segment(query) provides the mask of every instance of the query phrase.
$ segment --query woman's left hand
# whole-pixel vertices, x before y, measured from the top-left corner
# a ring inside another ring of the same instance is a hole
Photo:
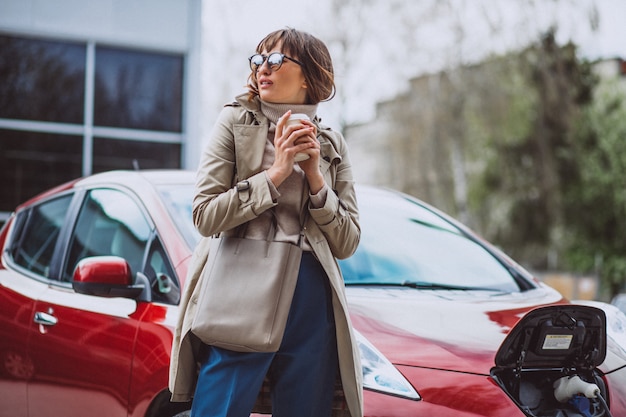
[[[298,162],[299,166],[304,172],[308,182],[311,193],[316,194],[320,191],[324,184],[324,179],[319,167],[320,153],[320,144],[317,138],[317,127],[311,122],[303,119],[302,124],[308,127],[312,127],[312,134],[304,137],[296,141],[298,145],[306,143],[310,146],[301,152],[309,155],[309,158],[303,161]]]

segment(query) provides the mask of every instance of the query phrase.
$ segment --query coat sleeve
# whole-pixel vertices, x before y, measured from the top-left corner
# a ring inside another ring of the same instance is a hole
[[[328,184],[334,192],[329,192],[323,207],[319,208],[309,208],[309,212],[323,234],[334,256],[339,259],[344,259],[352,255],[356,250],[360,240],[361,233],[358,214],[358,209],[354,185],[354,181],[346,142],[339,133],[334,132],[333,144],[340,157],[336,159],[335,175],[325,178]]]
[[[248,178],[238,179],[235,164],[234,127],[239,121],[242,109],[237,107],[225,107],[220,114],[204,147],[197,173],[195,194],[192,206],[192,215],[195,226],[202,236],[210,236],[233,228],[256,217],[275,204],[264,172],[257,173]],[[247,180],[249,189],[244,190],[238,190],[235,183],[240,180]]]

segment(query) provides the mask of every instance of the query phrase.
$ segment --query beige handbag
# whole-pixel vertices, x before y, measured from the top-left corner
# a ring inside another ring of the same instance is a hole
[[[255,240],[238,237],[221,236],[212,238],[208,258],[200,277],[200,291],[198,296],[196,313],[190,330],[206,344],[241,352],[275,352],[279,349],[284,332],[298,276],[302,252],[301,247],[285,242],[275,242],[271,240]]]

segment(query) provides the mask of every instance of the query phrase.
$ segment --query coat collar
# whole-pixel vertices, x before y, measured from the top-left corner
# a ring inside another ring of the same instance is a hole
[[[244,110],[252,115],[252,120],[245,118],[245,123],[234,125],[234,137],[236,161],[239,178],[247,178],[261,171],[262,160],[270,122],[266,116],[261,112],[260,102],[256,97],[249,102],[247,93],[236,96],[236,101]],[[317,137],[320,142],[320,168],[322,173],[327,172],[334,160],[341,161],[341,157],[333,143],[331,129],[320,124],[317,116],[312,122],[319,128]]]
[[[235,102],[239,105],[246,111],[252,115],[253,117],[252,123],[256,125],[264,121],[269,125],[269,121],[265,115],[261,111],[261,105],[260,101],[256,95],[252,100],[248,100],[248,93],[244,93],[239,95],[235,97]]]

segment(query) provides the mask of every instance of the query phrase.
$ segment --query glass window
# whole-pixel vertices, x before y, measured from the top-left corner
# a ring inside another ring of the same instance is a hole
[[[514,278],[503,264],[485,248],[467,236],[451,223],[424,207],[410,200],[381,192],[367,194],[360,198],[360,217],[362,232],[360,244],[355,254],[350,258],[340,261],[346,284],[387,285],[424,285],[456,287],[483,288],[506,291],[520,291]]]
[[[3,180],[0,184],[0,211],[12,211],[19,204],[45,190],[81,176],[82,156],[82,138],[77,136],[7,130],[0,129],[0,176]]]
[[[0,118],[47,121],[69,123],[82,123],[84,118],[84,107],[86,47],[82,44],[32,39],[0,35],[0,97]]]
[[[87,43],[58,41],[0,34],[0,119],[9,119],[9,123],[0,121],[0,176],[3,180],[0,189],[0,223],[20,203],[41,192],[65,182],[82,176],[84,172],[100,172],[116,169],[140,169],[181,168],[181,150],[183,79],[183,55],[151,52],[95,46],[94,74],[87,74]],[[94,95],[93,99],[94,115],[94,126],[127,129],[114,135],[117,139],[92,138],[79,132],[91,132],[85,117],[86,81],[88,75],[94,75]],[[141,131],[140,142],[132,129],[155,130],[165,133],[166,141],[161,137],[153,139]],[[94,161],[88,166],[83,166],[83,161]],[[91,156],[84,153],[91,148]]]
[[[159,239],[155,238],[151,244],[144,273],[150,283],[152,300],[169,304],[178,305],[180,298],[180,287],[165,251]]]
[[[181,145],[155,142],[136,141],[96,138],[93,145],[93,173],[117,169],[134,169],[135,161],[140,169],[151,169],[180,168],[181,154]]]
[[[96,56],[94,125],[103,126],[181,132],[182,100],[183,58],[179,55],[170,55],[102,47],[96,47]]]
[[[109,189],[91,190],[86,197],[78,217],[71,239],[70,249],[63,280],[71,281],[76,264],[83,258],[94,256],[118,256],[123,258],[129,263],[133,276],[142,269],[146,249],[151,233],[151,227],[139,206],[131,197],[120,191]]]
[[[158,191],[173,221],[176,223],[177,227],[190,247],[195,247],[201,239],[201,236],[193,224],[192,215],[192,203],[195,189],[193,185],[178,185],[164,185],[158,186]]]
[[[15,263],[39,275],[48,278],[50,274],[50,267],[56,243],[71,201],[71,194],[35,206],[31,209],[20,213],[16,221],[13,241],[10,245],[10,252]]]

